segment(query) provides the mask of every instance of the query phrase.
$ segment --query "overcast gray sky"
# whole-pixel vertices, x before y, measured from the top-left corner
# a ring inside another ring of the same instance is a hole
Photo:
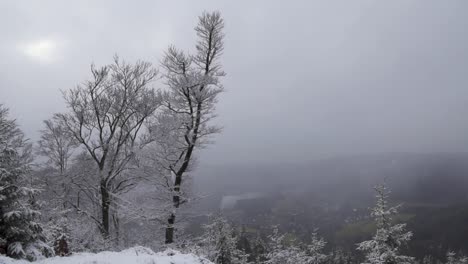
[[[286,162],[302,161],[333,155],[374,152],[401,152],[468,151],[468,1],[422,1],[403,0],[381,1],[174,1],[7,1],[0,1],[0,103],[7,105],[29,137],[36,139],[43,120],[65,108],[59,89],[71,88],[88,77],[90,63],[102,64],[110,62],[115,52],[128,61],[143,59],[157,64],[164,49],[171,43],[187,50],[192,48],[195,38],[193,29],[202,10],[220,10],[226,21],[226,44],[223,62],[227,76],[224,81],[227,92],[223,94],[218,107],[219,117],[216,121],[225,127],[223,134],[217,136],[217,143],[204,152],[202,160],[215,163]]]

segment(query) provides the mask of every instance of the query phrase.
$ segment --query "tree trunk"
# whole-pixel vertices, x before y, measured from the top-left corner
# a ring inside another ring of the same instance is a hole
[[[113,214],[113,221],[115,232],[115,242],[117,246],[120,246],[120,226],[118,213],[116,210]]]
[[[166,228],[165,239],[165,243],[168,244],[172,244],[174,241],[174,231],[175,215],[173,212],[168,219],[168,224]]]
[[[101,187],[100,185],[102,204],[101,203],[102,213],[102,226],[101,231],[104,239],[108,239],[109,237],[109,231],[110,227],[109,222],[110,202],[110,195],[106,185],[105,181],[101,181]]]
[[[174,212],[171,213],[168,219],[168,224],[166,228],[165,243],[166,244],[170,244],[174,243],[174,226],[176,217],[175,213],[178,208],[179,208],[180,204],[180,194],[179,196],[180,191],[180,187],[182,179],[182,175],[176,175],[175,185],[174,190],[175,195],[173,195],[173,206]]]

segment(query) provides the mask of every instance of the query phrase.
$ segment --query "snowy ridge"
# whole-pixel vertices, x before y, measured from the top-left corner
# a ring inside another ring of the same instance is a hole
[[[211,264],[213,263],[204,258],[191,254],[184,254],[174,250],[169,249],[165,251],[157,253],[153,252],[151,249],[143,247],[132,247],[134,248],[127,249],[120,252],[114,252],[106,251],[94,254],[92,253],[78,253],[68,257],[55,257],[41,260],[33,263],[40,264]],[[0,257],[0,264],[26,264],[31,262],[23,260],[17,260],[1,256]]]

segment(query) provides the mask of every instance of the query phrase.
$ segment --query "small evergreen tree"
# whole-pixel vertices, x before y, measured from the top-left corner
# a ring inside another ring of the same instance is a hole
[[[398,213],[398,206],[390,208],[387,201],[389,192],[384,184],[375,187],[377,200],[376,206],[372,210],[371,215],[374,219],[377,226],[377,230],[372,240],[364,241],[359,244],[357,249],[366,253],[364,264],[409,264],[415,261],[413,257],[402,255],[400,252],[402,246],[406,245],[411,238],[412,234],[411,232],[405,232],[405,224],[392,225],[392,216]]]
[[[237,239],[237,247],[240,251],[245,253],[246,256],[248,256],[248,260],[251,261],[253,260],[252,247],[248,237],[247,231],[245,226],[242,226],[240,231],[239,235],[236,235]]]
[[[428,255],[424,256],[424,257],[422,261],[422,264],[433,264],[434,262],[433,257],[431,255]]]
[[[212,223],[205,226],[206,232],[202,239],[202,244],[204,245],[205,255],[212,261],[217,264],[244,264],[248,263],[248,254],[237,248],[238,238],[234,234],[234,230],[224,217],[219,216],[214,219]]]
[[[468,262],[468,258],[465,256],[457,256],[455,252],[451,251],[449,251],[446,256],[447,256],[447,260],[446,264],[467,264]]]
[[[283,264],[288,263],[289,259],[298,253],[297,248],[291,247],[287,247],[285,244],[285,235],[279,233],[279,229],[276,225],[273,229],[272,233],[269,237],[269,249],[266,255],[267,261],[266,259],[265,264]]]
[[[251,258],[251,261],[254,263],[262,263],[266,261],[267,260],[266,256],[267,252],[267,246],[262,238],[259,234],[257,234],[254,242],[253,243]]]
[[[36,207],[34,195],[38,191],[28,186],[26,175],[30,169],[29,165],[31,158],[31,146],[24,137],[23,133],[18,127],[15,121],[8,118],[8,109],[0,105],[0,239],[0,246],[6,255],[15,258],[34,260],[52,255],[53,251],[45,242],[45,237],[42,231],[42,226],[37,221],[40,214]]]
[[[307,256],[307,253],[298,246],[292,243],[292,241],[287,241],[284,234],[280,234],[278,228],[274,227],[272,234],[269,236],[270,240],[268,253],[266,255],[266,259],[265,264],[282,264],[309,263],[309,256]]]
[[[65,215],[54,215],[56,218],[48,222],[45,226],[45,232],[47,236],[47,240],[50,241],[53,247],[55,255],[60,256],[66,256],[70,254],[70,244],[69,246],[70,238],[70,232],[69,227],[70,223],[68,220],[68,216],[64,214]]]
[[[326,260],[327,256],[327,255],[323,253],[323,250],[326,244],[325,240],[323,238],[319,237],[317,233],[313,232],[312,234],[311,241],[308,245],[305,245],[305,262],[303,263],[312,264],[317,264],[322,263]]]
[[[265,261],[259,263],[272,264],[293,264],[297,263],[308,264],[317,264],[322,263],[326,260],[327,256],[321,252],[327,243],[323,239],[318,237],[317,233],[313,232],[310,244],[294,243],[296,241],[287,241],[284,234],[279,234],[278,228],[274,227],[271,237],[270,235],[269,252],[265,255],[266,259]]]
[[[332,251],[327,259],[327,263],[332,264],[347,264],[354,263],[353,257],[352,253],[343,251],[343,250],[339,248]]]

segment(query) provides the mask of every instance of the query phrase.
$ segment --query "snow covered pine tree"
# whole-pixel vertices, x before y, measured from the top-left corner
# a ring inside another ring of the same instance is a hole
[[[274,227],[272,235],[270,237],[269,251],[266,255],[266,259],[265,264],[294,264],[298,263],[307,264],[315,264],[322,263],[326,259],[326,255],[321,252],[325,246],[326,242],[321,238],[319,238],[315,232],[312,235],[311,243],[308,245],[304,245],[302,244],[296,245],[292,243],[288,243],[284,234],[279,234],[278,228]]]
[[[15,121],[8,118],[8,109],[0,104],[0,253],[15,258],[28,259],[30,261],[53,255],[53,250],[46,244],[41,225],[35,221],[41,213],[34,209],[33,196],[38,190],[28,187],[26,175],[30,169],[29,164],[31,157],[31,146],[24,137],[24,135],[17,125]]]
[[[323,253],[323,249],[325,248],[326,242],[323,238],[319,237],[316,231],[312,233],[312,235],[311,240],[309,244],[305,246],[305,251],[304,258],[307,264],[317,264],[322,263],[327,259],[327,255]]]
[[[218,215],[212,222],[212,223],[205,226],[206,232],[202,239],[202,243],[204,246],[204,255],[216,264],[247,264],[248,255],[237,248],[238,238],[234,234],[233,229],[226,219]]]
[[[267,246],[263,239],[262,238],[259,233],[257,233],[254,241],[253,242],[252,251],[251,256],[250,256],[254,263],[262,263],[266,261],[267,260],[266,257],[267,251],[266,253],[267,247]]]
[[[364,264],[408,264],[413,263],[414,258],[409,256],[401,255],[400,250],[402,246],[406,245],[411,238],[412,234],[411,232],[405,232],[405,228],[406,224],[400,224],[392,225],[392,216],[398,213],[398,206],[394,207],[389,207],[387,202],[389,192],[384,184],[375,186],[377,202],[371,213],[377,225],[377,230],[372,240],[360,242],[357,249],[366,252],[366,258]]]
[[[451,251],[449,251],[446,256],[447,258],[446,264],[467,264],[468,262],[468,258],[465,256],[457,256],[455,252]]]

